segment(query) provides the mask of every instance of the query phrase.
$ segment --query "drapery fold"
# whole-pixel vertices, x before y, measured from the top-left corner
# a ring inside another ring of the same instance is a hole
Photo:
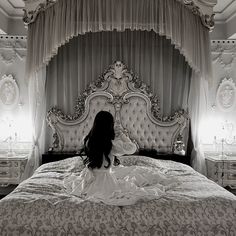
[[[188,110],[188,99],[192,70],[185,59],[171,43],[171,41],[159,35],[152,31],[135,31],[127,30],[123,32],[111,31],[113,32],[107,32],[88,33],[74,38],[68,43],[59,48],[58,53],[49,63],[47,67],[46,90],[46,98],[47,110],[53,107],[60,108],[64,113],[73,115],[75,111],[75,107],[78,96],[84,91],[91,82],[97,80],[111,64],[118,60],[123,62],[129,71],[130,70],[151,88],[152,92],[158,96],[161,115],[165,116],[172,115],[178,110],[183,109]],[[52,143],[51,136],[51,130],[46,129],[46,146]]]
[[[47,67],[47,75],[46,84],[47,96],[46,101],[49,109],[54,106],[61,108],[66,113],[73,114],[77,97],[85,90],[89,83],[99,78],[110,65],[116,61],[121,61],[137,76],[152,89],[153,92],[158,95],[162,114],[164,116],[173,114],[176,110],[183,109],[187,110],[188,104],[188,96],[190,84],[191,69],[185,59],[173,45],[164,37],[159,35],[154,32],[138,31],[133,31],[127,30],[124,32],[104,32],[90,33],[73,38],[69,43],[59,48],[57,56],[52,59]]]
[[[75,36],[90,32],[111,31],[115,30],[120,31],[125,31],[126,29],[153,31],[161,35],[165,35],[180,51],[194,70],[202,74],[207,79],[211,79],[211,71],[209,43],[209,37],[208,30],[202,25],[200,17],[194,15],[191,11],[178,1],[168,0],[69,0],[58,0],[54,5],[39,13],[35,22],[29,24],[28,35],[28,50],[26,72],[27,76],[36,71],[43,65],[48,63],[54,55],[56,55],[59,47],[67,42]]]
[[[38,167],[39,167],[42,154],[45,150],[45,138],[43,134],[44,130],[43,128],[45,124],[46,108],[45,84],[46,82],[46,67],[44,66],[38,71],[33,74],[29,81],[29,105],[31,117],[31,121],[28,125],[33,127],[33,131],[32,135],[33,145],[28,157],[28,160],[25,168],[24,173],[21,179],[22,180],[26,179],[31,176]]]

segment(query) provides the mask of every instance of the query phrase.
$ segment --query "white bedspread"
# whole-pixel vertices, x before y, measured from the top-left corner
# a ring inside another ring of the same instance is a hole
[[[158,199],[147,201],[138,201],[136,204],[128,206],[114,206],[93,202],[74,196],[68,194],[63,184],[64,179],[68,177],[71,173],[78,173],[84,168],[79,157],[74,157],[58,162],[42,165],[31,178],[23,182],[10,194],[0,201],[0,235],[74,235],[213,235],[236,235],[236,197],[232,194],[200,174],[196,172],[188,166],[178,163],[170,161],[156,160],[146,157],[140,156],[126,156],[121,159],[121,163],[126,166],[134,165],[145,166],[152,169],[155,168],[159,173],[164,174],[167,178],[174,179],[179,184],[174,184]]]

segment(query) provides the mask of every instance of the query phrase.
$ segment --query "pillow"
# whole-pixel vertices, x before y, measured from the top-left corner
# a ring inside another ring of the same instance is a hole
[[[178,162],[185,164],[190,165],[190,159],[192,159],[188,156],[179,155],[174,153],[166,152],[159,152],[155,149],[150,149],[140,148],[137,154],[140,155],[149,157],[157,159],[166,160],[170,160]]]

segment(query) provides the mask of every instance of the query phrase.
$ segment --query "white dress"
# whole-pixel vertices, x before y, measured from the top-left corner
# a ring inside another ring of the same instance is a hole
[[[135,203],[139,200],[150,200],[159,198],[164,194],[165,188],[163,184],[164,183],[168,185],[169,180],[167,180],[164,176],[149,168],[138,166],[114,166],[111,164],[109,168],[104,168],[107,164],[105,157],[101,168],[92,169],[85,167],[79,175],[73,174],[64,181],[64,184],[68,192],[73,195],[88,200],[96,202],[102,202],[109,205],[130,205]],[[114,140],[112,149],[109,155],[112,164],[114,161],[114,156],[120,156],[126,154],[133,154],[136,150],[136,145],[130,141],[130,140],[126,135],[126,138]]]

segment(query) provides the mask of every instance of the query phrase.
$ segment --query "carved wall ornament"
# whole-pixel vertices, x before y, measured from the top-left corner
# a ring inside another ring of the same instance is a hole
[[[177,1],[181,2],[188,8],[192,11],[192,13],[199,16],[203,25],[209,29],[211,31],[213,30],[214,26],[214,15],[216,14],[207,15],[209,14],[204,14],[201,10],[199,6],[197,6],[194,0],[179,0]]]
[[[15,36],[1,35],[0,38],[0,60],[4,62],[6,65],[13,64],[18,57],[20,60],[24,60],[26,58],[27,50],[27,37],[23,36]]]
[[[23,9],[24,13],[23,20],[26,25],[30,24],[30,23],[34,22],[37,16],[40,12],[44,11],[48,8],[53,5],[58,1],[56,0],[47,0],[44,2],[40,2],[38,6],[34,9],[36,10],[30,10],[28,11],[27,9]]]
[[[1,107],[8,110],[12,109],[18,104],[19,98],[19,89],[17,84],[15,80],[11,74],[7,75],[3,75],[0,81],[0,107]]]
[[[228,70],[232,69],[233,63],[234,63],[236,59],[235,54],[236,56],[236,40],[212,40],[211,43],[211,49],[212,59],[213,63],[214,63],[218,62],[222,67],[223,68]]]
[[[236,87],[234,82],[232,78],[226,79],[228,78],[224,78],[221,82],[218,88],[216,96],[216,102],[217,106],[221,111],[228,112],[232,111],[235,107],[236,101]]]

